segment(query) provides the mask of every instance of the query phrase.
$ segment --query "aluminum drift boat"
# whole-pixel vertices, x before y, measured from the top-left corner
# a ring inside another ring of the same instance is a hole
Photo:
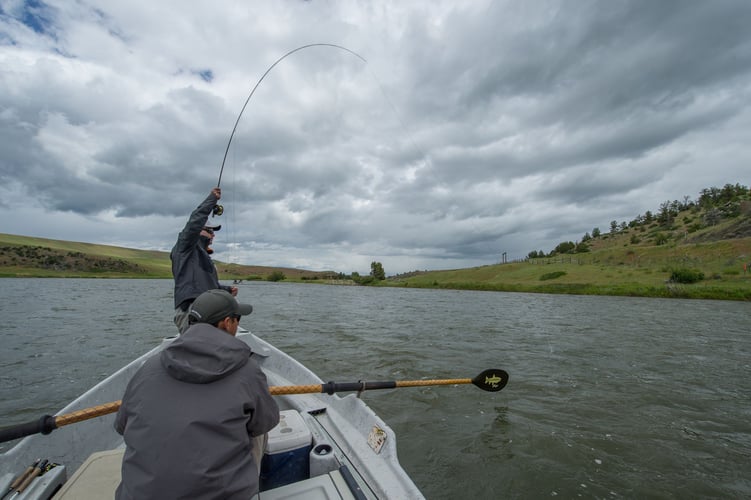
[[[275,396],[281,411],[281,423],[269,433],[269,440],[261,471],[261,499],[418,499],[425,498],[398,462],[395,434],[355,393],[344,396],[312,393]],[[48,435],[29,435],[0,457],[0,495],[7,494],[3,499],[24,500],[36,499],[78,500],[112,498],[120,479],[120,469],[124,445],[122,437],[113,430],[113,413],[60,428]],[[271,386],[286,386],[298,384],[322,384],[321,379],[293,358],[249,332],[239,332],[237,337],[247,343],[257,356]],[[95,386],[64,408],[59,415],[121,399],[130,378],[147,358],[159,352],[172,339],[165,339],[162,344],[124,367]],[[19,493],[11,487],[16,479],[39,459],[47,460],[47,467]]]

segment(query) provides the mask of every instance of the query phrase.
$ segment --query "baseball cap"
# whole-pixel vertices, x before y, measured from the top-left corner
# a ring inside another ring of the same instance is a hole
[[[239,303],[229,292],[221,289],[213,289],[203,293],[196,298],[190,306],[189,313],[191,323],[202,323],[215,324],[228,316],[237,315],[241,316],[248,315],[253,311],[252,305]]]

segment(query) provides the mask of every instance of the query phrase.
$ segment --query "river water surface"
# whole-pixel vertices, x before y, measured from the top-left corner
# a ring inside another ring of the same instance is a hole
[[[254,304],[254,312],[241,324],[302,362],[325,380],[342,381],[472,377],[486,368],[504,368],[511,378],[505,390],[490,394],[472,386],[413,388],[367,392],[362,397],[396,432],[400,462],[428,498],[750,498],[751,490],[751,307],[749,303],[385,288],[348,287],[257,282],[240,285],[240,299]],[[172,281],[162,280],[0,279],[0,426],[23,422],[56,411],[107,375],[176,332],[172,322]]]

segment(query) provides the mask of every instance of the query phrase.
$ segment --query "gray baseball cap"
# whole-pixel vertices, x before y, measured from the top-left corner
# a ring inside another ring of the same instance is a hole
[[[251,314],[253,309],[251,304],[241,304],[227,291],[220,289],[213,289],[203,293],[196,298],[190,307],[189,314],[191,323],[202,323],[215,324],[229,316],[235,315],[242,316]]]

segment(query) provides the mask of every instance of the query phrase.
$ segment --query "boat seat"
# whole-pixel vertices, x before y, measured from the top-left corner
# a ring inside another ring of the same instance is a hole
[[[54,496],[52,500],[99,500],[107,498],[114,498],[116,489],[121,480],[121,466],[125,448],[93,453],[79,468]],[[356,499],[340,471],[335,470],[322,475],[262,492],[261,496],[262,500],[352,500]],[[259,499],[257,494],[253,499]]]
[[[260,494],[253,497],[253,500],[356,500],[349,486],[342,475],[337,469],[328,473],[290,484],[265,491]]]
[[[114,498],[116,489],[121,480],[121,466],[125,448],[92,453],[79,468],[54,496],[52,500],[98,500],[106,498]]]

